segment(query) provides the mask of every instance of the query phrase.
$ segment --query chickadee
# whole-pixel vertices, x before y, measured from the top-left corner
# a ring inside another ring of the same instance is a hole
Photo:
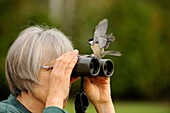
[[[89,39],[89,44],[91,45],[91,49],[92,49],[94,54],[97,58],[101,58],[105,56],[106,55],[121,56],[121,53],[117,51],[112,50],[108,51],[103,50],[106,49],[109,47],[109,43],[112,42],[114,42],[115,38],[115,37],[111,35],[113,34],[107,35],[106,33],[108,25],[108,20],[106,19],[102,19],[104,20],[100,21],[98,25],[97,25],[95,29],[94,36],[93,38]]]

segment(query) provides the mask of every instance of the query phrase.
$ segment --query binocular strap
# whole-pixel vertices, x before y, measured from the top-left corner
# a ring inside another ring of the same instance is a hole
[[[89,102],[85,92],[84,91],[83,87],[84,81],[84,77],[82,77],[81,80],[81,91],[77,93],[76,92],[75,99],[74,105],[75,103],[75,109],[76,113],[85,113],[85,112],[89,105]]]

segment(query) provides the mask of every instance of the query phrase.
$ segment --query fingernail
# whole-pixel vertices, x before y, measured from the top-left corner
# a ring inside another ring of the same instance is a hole
[[[79,52],[76,48],[73,52]]]

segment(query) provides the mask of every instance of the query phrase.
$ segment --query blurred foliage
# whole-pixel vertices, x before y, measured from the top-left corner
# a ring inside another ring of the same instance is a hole
[[[91,54],[92,52],[87,42],[89,38],[93,36],[94,29],[98,22],[105,18],[109,19],[109,24],[108,33],[112,33],[116,37],[116,41],[110,45],[109,49],[119,50],[123,54],[120,58],[108,56],[104,58],[111,58],[115,64],[115,72],[112,78],[111,76],[112,93],[114,98],[121,99],[170,99],[170,60],[169,62],[170,54],[169,50],[170,48],[170,27],[169,29],[170,21],[170,8],[169,6],[170,2],[166,0],[117,0],[69,0],[63,0],[63,9],[61,15],[57,17],[51,15],[50,3],[54,0],[45,1],[47,0],[19,0],[15,1],[9,0],[0,0],[0,10],[1,14],[0,19],[0,63],[0,100],[1,100],[7,97],[9,92],[5,78],[5,73],[4,68],[6,55],[9,48],[12,43],[17,37],[20,31],[29,26],[37,24],[42,25],[56,27],[72,38],[74,46],[79,50],[81,54]],[[72,86],[72,95],[78,90],[79,82]],[[58,13],[59,11],[54,9],[54,12]],[[68,9],[72,7],[72,10]],[[60,1],[62,0],[55,0]]]

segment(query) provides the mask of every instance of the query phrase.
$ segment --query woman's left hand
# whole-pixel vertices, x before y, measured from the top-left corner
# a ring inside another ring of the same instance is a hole
[[[85,78],[84,87],[86,93],[89,99],[94,106],[97,112],[98,113],[115,113],[114,107],[112,102],[111,95],[110,82],[110,78],[106,77],[99,77],[89,78],[91,77],[87,78],[89,77]]]
[[[95,77],[93,78],[85,78],[85,91],[87,95],[92,103],[98,103],[96,102],[102,103],[106,103],[104,102],[110,101],[111,94],[110,87],[110,78],[106,77]]]

